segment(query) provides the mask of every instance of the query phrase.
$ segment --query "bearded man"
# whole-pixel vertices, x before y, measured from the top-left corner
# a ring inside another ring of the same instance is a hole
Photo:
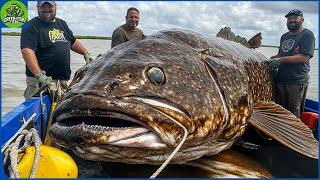
[[[48,88],[49,91],[58,92],[57,96],[61,96],[67,89],[67,82],[70,78],[71,73],[70,64],[70,49],[84,56],[86,63],[90,63],[93,59],[86,49],[73,35],[73,33],[69,28],[66,22],[56,17],[56,12],[57,6],[55,1],[38,1],[37,4],[38,16],[30,20],[26,28],[22,29],[20,47],[21,45],[21,51],[26,64],[26,81],[27,87],[24,93],[25,99],[28,99],[38,92],[40,88]]]
[[[302,11],[295,9],[289,12],[285,17],[287,18],[287,27],[289,31],[281,36],[279,51],[277,55],[271,57],[269,64],[270,69],[274,69],[278,68],[278,70],[274,80],[275,82],[275,89],[276,99],[277,103],[281,105],[290,111],[298,117],[300,117],[303,111],[305,102],[309,79],[310,65],[309,61],[313,56],[315,45],[315,38],[313,32],[307,29],[302,26],[304,20]]]

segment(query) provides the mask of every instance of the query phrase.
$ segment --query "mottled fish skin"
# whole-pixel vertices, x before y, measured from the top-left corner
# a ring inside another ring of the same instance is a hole
[[[272,98],[273,90],[268,68],[265,62],[267,58],[257,51],[247,48],[236,42],[228,41],[218,37],[208,37],[192,32],[178,31],[163,32],[172,38],[188,45],[196,49],[201,50],[203,59],[208,63],[214,73],[214,77],[217,81],[219,86],[224,94],[225,101],[226,101],[229,113],[229,119],[227,128],[224,132],[225,139],[228,140],[233,139],[242,135],[246,124],[247,119],[251,114],[250,104],[252,104],[258,101],[270,101]]]
[[[149,36],[142,40],[133,40],[113,48],[79,71],[75,76],[66,94],[60,101],[54,114],[54,118],[58,123],[54,124],[50,133],[56,141],[72,149],[81,157],[86,159],[135,163],[161,164],[168,156],[182,139],[183,131],[172,119],[177,121],[187,128],[188,136],[182,148],[175,156],[171,162],[180,163],[196,159],[204,155],[212,155],[230,147],[236,139],[244,133],[248,119],[252,113],[251,104],[257,101],[270,101],[272,97],[272,86],[267,66],[264,62],[268,59],[258,52],[245,47],[240,44],[215,37],[206,37],[191,31],[177,30],[167,30]],[[108,133],[90,131],[84,131],[84,126],[79,125],[71,131],[64,130],[59,122],[70,121],[83,116],[88,118],[110,116],[109,112],[120,112],[135,119],[144,127],[155,133],[166,144],[168,148],[150,149],[108,145],[106,141],[109,137]],[[149,81],[146,72],[152,67],[158,67],[165,73],[165,82],[161,85],[156,85]],[[168,107],[152,106],[142,99],[150,99],[169,105]],[[76,147],[84,152],[76,151]]]

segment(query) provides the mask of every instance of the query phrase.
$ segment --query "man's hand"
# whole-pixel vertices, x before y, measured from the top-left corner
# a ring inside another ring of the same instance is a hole
[[[46,76],[46,72],[45,71],[41,71],[41,73],[35,75],[35,77],[38,83],[39,87],[40,88],[44,86],[47,87],[50,92],[53,93],[57,91],[57,87],[55,82],[53,81],[51,77]]]
[[[273,81],[275,81],[279,66],[280,66],[281,60],[280,58],[270,58],[268,62],[267,60],[267,62],[269,69],[269,73]]]
[[[84,58],[87,64],[91,63],[93,60],[92,55],[91,57],[90,53],[85,53]]]
[[[267,60],[267,63],[269,67],[269,69],[278,69],[280,65],[281,61],[281,59],[279,58],[270,58],[268,62]]]
[[[279,55],[273,55],[275,56],[271,56],[269,59],[279,58]]]

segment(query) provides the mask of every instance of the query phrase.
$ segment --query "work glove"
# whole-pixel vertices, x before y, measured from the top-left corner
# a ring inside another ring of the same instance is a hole
[[[87,64],[91,63],[93,60],[93,59],[90,53],[86,53],[84,56],[84,58]]]
[[[267,62],[269,69],[278,69],[280,65],[281,61],[281,59],[279,58],[270,58],[268,62],[267,60]]]
[[[55,82],[53,81],[51,77],[46,76],[46,72],[45,71],[41,71],[41,73],[35,75],[35,77],[38,83],[39,88],[41,89],[43,87],[49,88],[48,89],[50,93],[55,93],[57,91],[57,87]]]
[[[273,81],[275,81],[278,70],[279,67],[281,63],[281,59],[279,58],[270,58],[268,62],[267,60],[267,62],[269,69],[269,73]]]

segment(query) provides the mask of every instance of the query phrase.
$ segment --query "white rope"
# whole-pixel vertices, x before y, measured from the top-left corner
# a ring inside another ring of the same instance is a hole
[[[32,121],[33,123],[33,120],[36,116],[38,114],[34,113],[33,113],[28,120],[24,122],[24,123],[20,128],[15,134],[15,135],[10,138],[5,144],[2,148],[1,151],[1,153],[5,153],[4,152],[7,148],[13,141],[15,139],[16,139],[17,136],[20,135],[21,131],[23,131]],[[24,117],[23,118],[24,120]]]
[[[179,150],[181,148],[185,141],[187,137],[188,132],[187,131],[186,127],[181,124],[173,119],[171,118],[172,120],[184,130],[184,134],[182,139],[179,144],[175,149],[170,155],[164,163],[149,177],[152,178],[156,178],[163,170],[169,163]]]
[[[40,147],[42,144],[41,140],[38,135],[38,133],[36,129],[33,128],[28,131],[29,130],[23,130],[19,132],[19,134],[14,143],[10,144],[6,150],[5,151],[5,164],[7,163],[9,156],[10,158],[10,163],[8,167],[9,174],[10,178],[20,178],[20,176],[18,168],[18,154],[25,151],[27,147],[31,146],[33,143],[35,147],[35,155],[33,164],[31,172],[29,178],[35,178],[36,173],[37,171],[38,165],[40,158]],[[19,148],[20,145],[23,138],[24,138],[24,142],[23,146]]]
[[[19,171],[18,173],[17,161],[18,161],[16,157],[17,157],[19,152],[19,147],[18,149],[20,143],[22,139],[28,131],[24,130],[22,132],[21,130],[21,135],[18,136],[15,142],[10,145],[9,145],[7,153],[9,154],[11,166],[9,166],[9,176],[12,178],[20,178]]]
[[[150,177],[151,178],[156,178],[169,163],[180,149],[186,140],[188,133],[186,127],[179,122],[172,118],[172,117],[161,111],[156,108],[159,112],[160,113],[172,120],[172,121],[183,129],[184,133],[183,138],[175,149],[166,160]],[[184,114],[183,112],[176,108],[167,104],[151,99],[145,98],[133,98],[140,101],[141,101],[154,107],[161,107],[165,108],[170,109],[179,113]],[[193,128],[193,123],[189,118],[189,120],[192,124],[192,130]]]

